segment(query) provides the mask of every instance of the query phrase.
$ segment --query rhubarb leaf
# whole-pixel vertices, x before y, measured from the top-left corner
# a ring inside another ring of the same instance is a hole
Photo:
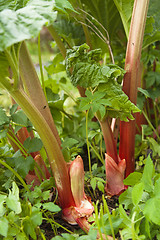
[[[133,119],[132,113],[139,112],[140,110],[129,100],[127,95],[123,92],[121,87],[115,80],[111,80],[113,81],[110,81],[106,84],[100,84],[98,88],[98,89],[100,92],[104,92],[106,93],[105,98],[106,99],[110,102],[110,107],[106,110],[108,110],[108,114],[110,117],[119,118],[120,118],[121,121],[128,121],[128,119],[134,120]]]
[[[16,10],[25,6],[28,1],[29,0],[4,0],[6,1],[1,1],[0,4],[0,11],[4,10],[5,9],[12,9]]]
[[[116,77],[122,77],[125,72],[123,69],[116,65],[111,64],[107,66],[106,65],[102,66],[98,63],[101,59],[101,55],[102,53],[101,49],[96,49],[89,52],[86,51],[89,49],[88,44],[84,44],[78,47],[77,46],[72,49],[67,51],[66,64],[66,69],[68,74],[71,78],[71,81],[74,86],[78,85],[85,88],[91,87],[93,88],[97,86],[101,83],[106,83],[110,80],[108,79],[113,79]],[[70,74],[70,70],[73,66],[72,74]]]
[[[56,17],[56,13],[53,9],[54,5],[54,1],[50,0],[31,0],[27,2],[26,6],[17,10],[5,9],[0,12],[0,51],[2,51],[13,44],[23,41],[23,40],[32,38],[37,36],[41,29],[43,25],[47,24],[48,25],[55,21]]]
[[[66,63],[66,69],[68,74],[71,78],[71,81],[74,86],[80,86],[85,88],[93,89],[91,93],[88,89],[86,89],[86,98],[80,98],[81,101],[80,106],[81,110],[88,110],[92,108],[93,113],[98,115],[99,120],[101,120],[108,115],[111,117],[118,118],[122,121],[128,121],[128,119],[134,120],[132,113],[138,112],[140,111],[133,103],[129,101],[128,96],[123,92],[121,87],[115,79],[122,78],[125,72],[122,68],[114,64],[104,65],[100,65],[99,61],[101,60],[101,49],[97,49],[87,52],[89,48],[87,44],[84,44],[78,47],[75,47],[67,52]],[[72,69],[72,74],[70,73],[70,69]]]
[[[106,111],[105,106],[110,106],[110,102],[106,99],[104,99],[102,98],[106,95],[105,94],[104,92],[97,92],[93,93],[88,90],[87,89],[85,93],[86,97],[80,97],[79,99],[81,100],[80,105],[80,109],[83,110],[89,110],[91,108],[93,113],[95,114],[98,110],[101,116],[102,119],[105,115]]]

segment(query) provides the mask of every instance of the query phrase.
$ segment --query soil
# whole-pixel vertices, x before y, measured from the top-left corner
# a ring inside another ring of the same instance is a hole
[[[71,225],[62,219],[61,213],[57,213],[59,214],[54,215],[54,218],[55,222],[59,224],[65,228],[71,231],[72,232],[81,232],[81,230],[79,226],[77,225]],[[45,221],[44,221],[41,226],[41,228],[44,232],[44,234],[47,240],[48,240],[52,239],[55,235],[55,234],[50,224]],[[118,197],[116,196],[111,197],[113,198],[107,198],[107,204],[109,208],[110,212],[118,206]],[[56,235],[61,235],[63,233],[68,232],[61,227],[57,228],[56,229]],[[100,197],[99,199],[101,199]],[[118,239],[120,239],[119,237]]]

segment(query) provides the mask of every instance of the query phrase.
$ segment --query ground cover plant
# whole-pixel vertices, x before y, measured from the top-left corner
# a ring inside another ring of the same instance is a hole
[[[160,36],[159,15],[159,1],[136,0],[132,1],[123,0],[85,1],[36,0],[16,1],[10,1],[0,3],[0,87],[10,95],[11,105],[8,109],[0,108],[0,172],[0,239],[136,239],[160,239],[159,230],[160,223],[159,204],[159,95],[159,40]],[[51,54],[55,56],[44,65],[42,51],[42,29],[50,33],[49,42],[53,37]],[[28,47],[28,40],[36,38],[37,43],[38,67],[33,62]],[[52,230],[52,236],[48,237],[43,224],[48,224]],[[79,225],[81,231],[64,226],[63,221],[71,225]],[[116,203],[112,210],[108,207],[113,198]],[[59,223],[57,217],[63,219]]]

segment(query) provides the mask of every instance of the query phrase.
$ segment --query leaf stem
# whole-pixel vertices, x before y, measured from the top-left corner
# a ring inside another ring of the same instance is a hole
[[[103,164],[104,164],[104,160],[102,158],[92,145],[88,140],[88,143],[91,148],[101,162]]]

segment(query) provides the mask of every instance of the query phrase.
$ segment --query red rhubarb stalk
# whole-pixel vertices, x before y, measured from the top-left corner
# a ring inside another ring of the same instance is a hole
[[[111,127],[107,118],[104,120],[98,122],[100,123],[104,138],[107,154],[105,154],[105,159],[106,179],[106,185],[105,190],[107,193],[109,195],[114,196],[112,195],[117,195],[125,189],[123,182],[124,178],[124,174],[126,166],[126,164],[125,159],[121,160],[118,155],[117,153],[117,149],[116,144],[113,133]]]
[[[143,38],[148,8],[149,0],[135,0],[134,4],[132,17],[127,48],[126,55],[125,67],[126,73],[124,77],[123,88],[124,92],[128,95],[129,99],[136,105],[137,99],[138,75],[139,73],[141,53]],[[119,155],[121,159],[126,159],[126,177],[135,170],[134,150],[135,146],[135,120],[131,120],[133,121],[125,122],[121,121],[120,126],[120,142]]]
[[[99,121],[102,131],[105,143],[107,153],[110,157],[114,159],[114,160],[118,165],[119,161],[117,151],[117,149],[116,142],[115,142],[113,133],[111,127],[109,123],[108,118],[105,119],[101,121]]]

